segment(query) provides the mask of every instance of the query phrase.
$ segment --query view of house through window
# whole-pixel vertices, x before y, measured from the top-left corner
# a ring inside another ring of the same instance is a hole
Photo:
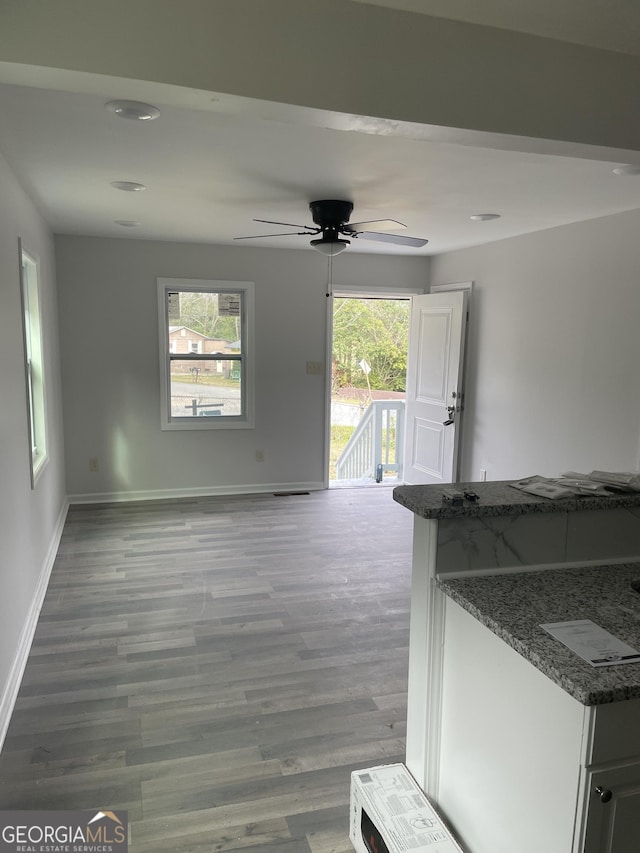
[[[247,318],[252,292],[247,283],[221,282],[200,282],[160,279],[162,357],[163,361],[163,428],[214,428],[248,424],[249,398],[247,386],[249,373]]]
[[[29,434],[31,475],[32,488],[47,457],[45,395],[45,386],[42,339],[40,302],[37,261],[20,246],[21,264],[21,278],[23,313],[23,324],[25,363],[25,375],[27,395],[28,430]]]

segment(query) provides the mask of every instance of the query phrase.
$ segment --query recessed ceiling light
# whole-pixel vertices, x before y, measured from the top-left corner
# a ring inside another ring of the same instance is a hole
[[[483,213],[479,214],[470,215],[470,219],[474,221],[487,221],[496,219],[501,218],[501,215],[496,213]]]
[[[114,223],[127,228],[139,226],[141,222],[133,220],[115,220]]]
[[[640,165],[624,165],[626,166],[617,167],[613,169],[613,173],[620,176],[636,176],[640,175]]]
[[[113,187],[119,190],[127,192],[135,192],[142,191],[146,189],[146,185],[137,182],[125,181],[114,181],[109,184]]]
[[[113,100],[105,104],[106,109],[114,113],[120,117],[133,120],[146,121],[155,119],[160,116],[160,111],[155,106],[141,102],[128,100]]]

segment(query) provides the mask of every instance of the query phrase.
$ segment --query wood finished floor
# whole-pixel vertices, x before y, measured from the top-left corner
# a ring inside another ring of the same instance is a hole
[[[349,853],[348,816],[350,774],[353,769],[404,760],[412,515],[393,501],[391,488],[326,491],[297,496],[238,496],[70,509],[21,689],[0,760],[0,809],[128,809],[132,853],[243,851],[247,853]]]

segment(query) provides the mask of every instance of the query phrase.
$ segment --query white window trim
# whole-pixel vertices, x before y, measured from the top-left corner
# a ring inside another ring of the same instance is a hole
[[[19,237],[18,241],[19,259],[19,271],[25,373],[25,387],[29,464],[31,488],[35,489],[37,483],[48,462],[48,436],[45,365],[43,341],[41,288],[39,258],[25,249]],[[40,377],[38,387],[34,387],[32,365],[35,364]],[[30,308],[30,317],[35,308],[35,329],[27,320],[27,304]],[[27,266],[32,268],[33,280],[26,272]],[[36,432],[37,446],[34,440],[34,423]]]
[[[254,429],[255,369],[254,331],[254,282],[200,279],[158,278],[158,309],[160,372],[160,399],[161,431],[182,430]],[[218,418],[172,418],[170,403],[170,383],[167,302],[167,292],[182,291],[192,292],[197,290],[212,291],[242,292],[244,296],[242,321],[245,347],[244,352],[242,389],[244,415]]]

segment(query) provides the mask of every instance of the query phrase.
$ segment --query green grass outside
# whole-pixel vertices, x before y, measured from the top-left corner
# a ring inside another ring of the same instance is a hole
[[[239,387],[239,380],[228,379],[220,375],[200,375],[197,380],[190,374],[176,374],[172,373],[171,378],[172,382],[179,383],[183,383],[196,384],[205,386],[226,387]]]

